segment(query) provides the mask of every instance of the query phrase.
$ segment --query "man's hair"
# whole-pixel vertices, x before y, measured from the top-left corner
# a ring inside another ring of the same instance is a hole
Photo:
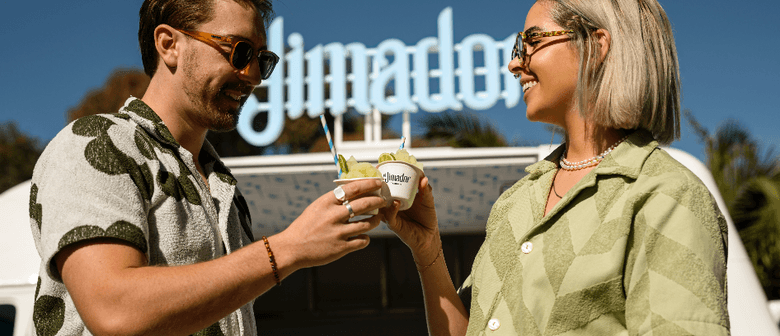
[[[160,24],[167,24],[175,28],[185,30],[194,30],[201,25],[207,22],[213,18],[213,8],[216,0],[145,0],[139,12],[139,28],[138,35],[143,64],[145,73],[151,77],[156,73],[158,62],[158,54],[155,46],[154,31]],[[267,28],[274,15],[271,0],[231,0],[246,7],[253,6]]]
[[[576,97],[579,110],[583,117],[600,126],[629,130],[645,129],[651,132],[656,140],[663,144],[669,144],[680,136],[680,84],[678,59],[671,25],[661,5],[655,0],[538,0],[549,4],[551,19],[565,29],[575,30],[571,41],[578,51],[580,64]],[[600,46],[593,32],[597,29],[604,29],[610,33],[611,39],[608,53],[604,61],[600,62]]]

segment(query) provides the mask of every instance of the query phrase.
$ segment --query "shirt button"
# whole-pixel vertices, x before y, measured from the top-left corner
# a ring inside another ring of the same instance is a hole
[[[521,246],[521,251],[526,254],[530,253],[533,249],[533,243],[529,241],[524,243]]]
[[[494,318],[492,319],[490,319],[488,323],[488,326],[491,331],[493,331],[497,330],[500,326],[500,322],[498,319]]]

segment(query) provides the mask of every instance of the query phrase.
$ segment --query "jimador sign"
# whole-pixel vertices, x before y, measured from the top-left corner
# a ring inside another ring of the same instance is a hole
[[[397,39],[387,39],[371,50],[359,42],[344,45],[337,42],[316,46],[305,52],[303,36],[295,32],[286,38],[290,51],[285,53],[283,18],[274,19],[268,30],[269,48],[282,58],[271,78],[260,85],[268,87],[268,102],[260,102],[252,95],[243,108],[237,131],[248,142],[259,147],[273,143],[282,133],[285,110],[291,119],[299,118],[307,110],[309,117],[318,117],[328,108],[335,117],[354,107],[359,113],[368,114],[374,108],[385,114],[395,114],[401,112],[415,112],[420,109],[430,112],[440,112],[446,110],[460,110],[465,106],[474,110],[482,110],[490,108],[503,98],[508,109],[517,105],[521,94],[519,83],[506,69],[515,37],[514,33],[500,42],[484,34],[473,34],[466,37],[458,44],[454,44],[452,10],[448,6],[438,16],[438,36],[424,38],[412,47]],[[266,128],[260,132],[253,129],[252,122],[258,113],[268,113]],[[432,70],[429,64],[429,54],[438,54],[438,68]],[[475,52],[482,52],[484,67],[475,66]],[[478,92],[475,84],[478,76],[484,76],[484,90]],[[438,93],[432,93],[430,83],[438,78]],[[390,82],[395,83],[390,96],[385,93]],[[325,83],[329,85],[329,99],[325,99]],[[351,98],[347,92],[347,83],[351,83]],[[324,70],[327,63],[331,72],[326,76]],[[309,72],[304,75],[304,61]]]

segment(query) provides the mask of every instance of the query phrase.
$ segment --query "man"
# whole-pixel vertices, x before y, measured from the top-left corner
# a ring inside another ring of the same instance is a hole
[[[298,269],[329,263],[368,244],[367,232],[379,224],[379,218],[347,223],[352,216],[384,206],[385,202],[381,197],[364,197],[350,201],[346,200],[379,188],[379,182],[350,183],[318,198],[283,232],[253,243],[248,210],[234,178],[205,139],[207,131],[235,128],[240,107],[256,85],[269,76],[278,58],[266,50],[265,25],[272,14],[269,0],[146,0],[141,7],[139,37],[146,72],[152,79],[142,99],[130,98],[118,114],[90,116],[71,123],[50,142],[37,164],[33,177],[30,204],[31,226],[42,261],[34,312],[34,323],[38,334],[252,335],[257,332],[252,307],[253,300]]]

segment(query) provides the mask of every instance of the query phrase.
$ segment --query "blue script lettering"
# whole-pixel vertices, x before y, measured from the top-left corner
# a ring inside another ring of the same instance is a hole
[[[354,42],[345,46],[336,42],[325,45],[318,45],[305,52],[303,37],[297,33],[291,33],[287,39],[289,51],[285,54],[283,17],[276,18],[268,28],[268,47],[281,58],[272,76],[260,85],[268,88],[268,102],[260,102],[253,94],[243,106],[237,130],[245,140],[255,146],[267,146],[278,139],[284,126],[284,112],[292,119],[300,118],[306,110],[308,117],[317,117],[327,109],[335,116],[343,114],[351,107],[360,113],[367,114],[374,108],[385,114],[394,114],[402,112],[417,112],[418,108],[431,112],[463,109],[463,104],[476,111],[490,108],[503,98],[508,109],[518,105],[521,95],[519,81],[507,70],[515,37],[514,33],[499,42],[484,34],[469,35],[459,44],[454,44],[452,10],[449,6],[438,15],[438,37],[425,37],[411,48],[398,39],[389,39],[382,42],[374,49],[367,48],[362,43]],[[251,124],[259,113],[268,113],[266,128],[258,133]],[[484,67],[474,67],[474,51],[484,52]],[[432,53],[438,54],[438,69],[430,69],[427,58]],[[475,78],[484,75],[485,91],[476,92]],[[431,93],[429,82],[438,77],[439,93]],[[394,85],[392,96],[387,96],[386,89],[391,81]],[[352,96],[347,98],[347,82],[351,82]],[[458,64],[457,70],[454,60],[454,52],[458,52]],[[329,98],[325,99],[325,87],[330,87]],[[351,62],[351,73],[347,73],[347,61]],[[459,77],[459,90],[457,93],[455,76]],[[324,70],[326,63],[330,71],[326,77]],[[309,72],[304,74],[305,65]]]

